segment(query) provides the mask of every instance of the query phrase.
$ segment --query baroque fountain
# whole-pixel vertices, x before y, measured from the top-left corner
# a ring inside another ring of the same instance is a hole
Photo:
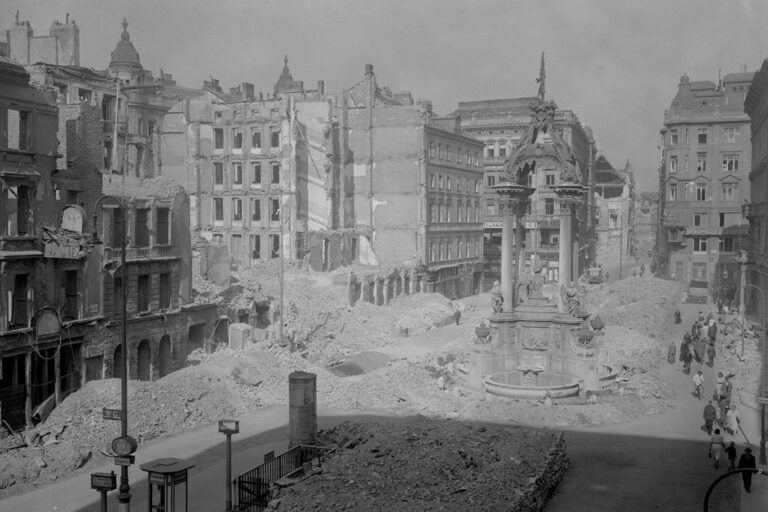
[[[578,291],[572,280],[577,263],[574,252],[574,235],[575,213],[588,190],[582,183],[582,175],[578,164],[554,123],[556,104],[544,100],[542,75],[538,101],[531,104],[531,121],[528,131],[505,164],[500,183],[492,187],[498,196],[502,214],[502,248],[501,283],[497,282],[492,291],[495,312],[489,319],[490,325],[478,329],[478,335],[488,341],[469,360],[463,379],[467,387],[506,397],[523,399],[561,398],[612,387],[617,375],[610,367],[599,360],[593,332],[587,320],[589,316],[579,304]],[[523,220],[531,195],[537,190],[528,183],[537,183],[536,175],[546,170],[556,170],[557,182],[548,188],[556,194],[560,209],[560,230],[557,283],[548,283],[533,254],[527,273],[523,243],[525,229]]]

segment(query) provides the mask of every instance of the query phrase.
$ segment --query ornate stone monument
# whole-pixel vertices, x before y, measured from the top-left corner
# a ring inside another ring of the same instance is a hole
[[[503,301],[496,300],[493,315],[489,318],[492,338],[490,350],[477,354],[469,363],[468,378],[470,387],[483,388],[488,392],[511,397],[542,399],[547,393],[554,398],[574,395],[586,390],[597,390],[611,385],[616,374],[597,360],[589,322],[584,321],[589,315],[583,310],[572,282],[577,264],[574,253],[574,211],[580,205],[588,189],[582,185],[582,175],[578,164],[555,124],[556,104],[544,98],[544,68],[542,59],[538,101],[530,105],[531,121],[527,132],[505,164],[499,183],[491,188],[498,194],[502,215],[502,258],[500,291]],[[547,296],[544,292],[545,278],[540,267],[533,265],[530,274],[523,274],[525,257],[522,244],[525,233],[523,219],[529,201],[536,188],[528,185],[530,176],[545,169],[556,170],[558,181],[551,187],[557,195],[560,207],[559,266],[558,292]]]

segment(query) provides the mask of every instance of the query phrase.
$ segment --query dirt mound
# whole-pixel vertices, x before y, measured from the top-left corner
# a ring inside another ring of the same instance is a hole
[[[548,461],[547,454],[558,445],[559,436],[549,431],[521,429],[490,424],[461,423],[417,417],[397,420],[391,419],[368,423],[346,422],[329,431],[318,434],[322,443],[343,447],[323,464],[322,472],[296,485],[283,490],[274,508],[280,511],[337,510],[435,510],[454,511],[477,510],[516,510],[529,499],[523,490],[533,485]],[[565,459],[559,465],[568,466]]]

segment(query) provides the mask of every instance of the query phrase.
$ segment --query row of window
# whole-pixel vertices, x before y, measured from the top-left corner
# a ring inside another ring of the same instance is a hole
[[[670,183],[668,186],[668,200],[673,201],[681,200],[682,201],[704,201],[712,199],[710,184],[706,183],[688,183],[683,186],[679,187],[677,183]],[[738,183],[722,183],[720,189],[720,199],[731,201],[738,199]]]
[[[429,182],[429,189],[438,189],[453,190],[455,183],[455,190],[459,192],[464,192],[471,193],[473,189],[475,194],[480,192],[480,180],[473,180],[466,178],[456,178],[455,180],[449,175],[444,176],[444,175],[436,173],[430,173]]]
[[[734,252],[739,250],[737,238],[732,237],[718,237],[718,252]],[[695,253],[706,254],[708,247],[708,237],[693,237],[693,252]]]
[[[429,154],[430,158],[436,158],[440,160],[445,160],[449,162],[453,162],[462,163],[468,165],[473,165],[476,167],[480,167],[482,163],[479,152],[473,152],[469,149],[464,149],[457,146],[454,153],[454,147],[448,144],[438,143],[431,141],[429,147]]]
[[[231,184],[235,187],[242,186],[245,180],[244,171],[242,162],[232,162],[229,166]],[[252,186],[260,187],[262,183],[262,162],[250,162],[250,180],[248,180]],[[214,172],[214,186],[221,188],[224,186],[225,181],[224,162],[213,162]],[[270,173],[271,184],[280,184],[281,165],[277,162],[270,162],[271,174]]]
[[[724,172],[738,172],[739,170],[740,153],[723,153],[721,171]],[[707,153],[698,153],[696,160],[696,172],[707,172]],[[678,156],[674,155],[669,157],[668,170],[670,174],[678,173]],[[684,164],[684,173],[689,171],[688,159],[686,157]]]
[[[741,127],[737,126],[729,126],[725,127],[722,127],[722,141],[729,143],[734,143],[739,142]],[[709,128],[701,127],[696,130],[696,141],[698,145],[703,145],[708,143],[708,138]],[[680,129],[676,128],[670,129],[670,136],[669,145],[680,145]],[[683,131],[684,137],[684,144],[689,144],[689,129],[685,128]]]
[[[232,234],[230,237],[230,251],[232,260],[242,262],[243,260],[243,237],[239,234]],[[259,260],[262,258],[262,236],[258,234],[249,234],[250,254],[252,260]],[[274,259],[279,258],[280,242],[280,234],[268,234],[269,245],[268,248],[269,254],[269,258]],[[224,235],[219,233],[213,233],[213,241],[221,246],[224,242]]]
[[[434,241],[430,242],[430,252],[429,257],[431,262],[449,261],[455,259],[469,258],[482,256],[481,240],[459,239],[451,241]]]
[[[225,198],[217,197],[213,199],[212,219],[214,224],[221,224],[224,220],[224,202]],[[232,214],[232,222],[242,222],[244,217],[243,202],[242,198],[231,198],[230,210]],[[250,198],[250,208],[251,220],[256,221],[261,221],[262,217],[262,199]],[[269,219],[272,221],[279,221],[280,206],[279,199],[269,199]]]
[[[152,209],[148,208],[136,208],[134,216],[134,224],[133,237],[130,243],[135,247],[150,247],[150,226],[154,224],[155,232],[154,245],[166,245],[170,243],[171,237],[170,209],[166,208],[154,208],[154,217],[150,219]],[[120,247],[122,243],[123,231],[123,209],[117,208],[111,210],[111,236],[110,247]]]
[[[169,271],[157,274],[140,274],[136,276],[136,297],[135,295],[136,312],[149,312],[152,305],[152,281],[156,279],[158,297],[157,310],[164,310],[170,308],[171,298],[171,275]],[[115,307],[114,311],[116,316],[120,316],[123,307],[122,304],[123,296],[122,279],[118,277],[114,279],[114,301]],[[132,288],[129,283],[128,293],[130,294]],[[129,308],[131,302],[129,297]]]
[[[439,202],[431,201],[429,204],[429,218],[431,223],[450,222],[480,222],[481,220],[479,205],[476,203],[472,204],[468,202],[464,205],[460,200],[454,207],[451,201],[446,202],[438,201]]]
[[[231,136],[230,140],[232,149],[238,149],[242,150],[244,148],[245,128],[241,127],[232,128],[230,132]],[[260,126],[250,128],[250,148],[258,150],[262,149],[262,140],[263,128]],[[214,149],[222,151],[225,147],[225,128],[214,128]],[[280,129],[276,127],[271,127],[269,133],[270,148],[274,150],[280,147]]]

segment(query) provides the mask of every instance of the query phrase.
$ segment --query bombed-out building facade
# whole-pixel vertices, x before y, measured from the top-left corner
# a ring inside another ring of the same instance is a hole
[[[79,30],[73,20],[55,24],[43,41],[34,37],[28,23],[17,18],[1,47],[0,98],[2,213],[0,326],[2,369],[0,376],[0,400],[3,418],[15,427],[42,419],[57,403],[89,380],[118,377],[121,359],[127,356],[130,379],[153,380],[183,366],[188,351],[226,340],[227,319],[219,319],[216,306],[192,303],[189,199],[183,188],[161,177],[162,161],[153,137],[164,112],[181,97],[195,92],[175,85],[168,74],[156,79],[142,69],[124,24],[123,32],[105,72],[79,66]],[[123,235],[125,233],[127,348],[122,347]]]

